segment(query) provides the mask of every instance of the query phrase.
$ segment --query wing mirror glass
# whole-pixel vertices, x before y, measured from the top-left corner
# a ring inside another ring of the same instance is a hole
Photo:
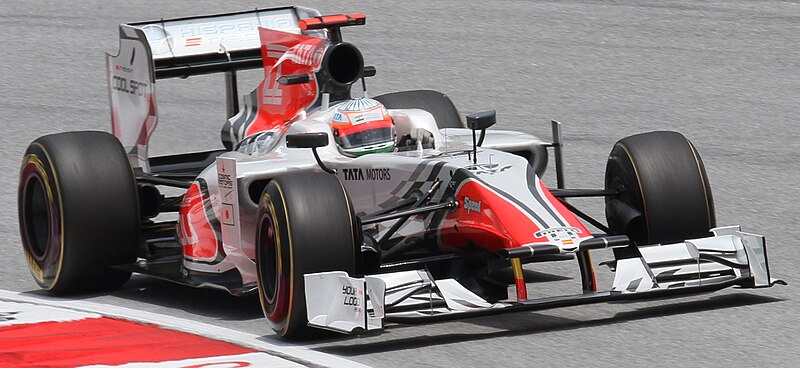
[[[323,171],[334,175],[337,171],[328,167],[323,163],[317,151],[317,148],[327,146],[329,142],[328,134],[324,132],[314,132],[312,133],[306,133],[290,134],[286,136],[286,146],[289,148],[311,148],[315,159],[317,163]]]
[[[486,111],[478,112],[466,115],[467,128],[474,130],[483,130],[488,128],[492,126],[496,123],[496,110],[490,110]]]
[[[329,142],[328,134],[323,132],[316,132],[314,133],[304,133],[290,134],[286,136],[286,146],[289,148],[314,148],[327,146]]]

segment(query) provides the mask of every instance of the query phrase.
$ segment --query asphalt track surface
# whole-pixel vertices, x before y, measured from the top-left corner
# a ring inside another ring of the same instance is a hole
[[[603,304],[491,317],[422,326],[394,326],[378,336],[313,341],[304,345],[373,366],[614,366],[795,366],[800,354],[800,320],[798,256],[798,227],[800,88],[800,4],[795,1],[729,1],[707,2],[669,1],[495,1],[491,2],[401,1],[380,3],[307,1],[301,5],[318,8],[324,13],[362,12],[368,15],[368,26],[344,30],[345,40],[355,43],[379,74],[367,82],[372,95],[421,87],[448,92],[463,114],[496,107],[499,127],[523,130],[549,139],[549,119],[564,122],[567,182],[571,187],[600,188],[607,155],[617,138],[652,130],[677,130],[691,139],[703,156],[713,188],[719,225],[736,224],[767,237],[773,277],[785,279],[790,286],[756,290],[729,290],[694,297],[629,304]],[[70,130],[110,130],[104,53],[117,51],[117,23],[280,5],[284,2],[200,1],[107,2],[82,0],[52,3],[4,0],[0,6],[0,104],[1,190],[0,289],[37,292],[19,246],[16,207],[18,170],[25,145],[39,135]],[[122,289],[109,295],[85,295],[86,300],[188,318],[273,338],[255,298],[237,299],[216,291],[191,289],[137,276]],[[158,85],[160,124],[152,143],[153,154],[219,147],[218,132],[224,120],[222,77],[204,77],[181,81],[166,81]],[[529,267],[534,296],[578,292],[580,283],[574,262]],[[602,204],[584,199],[576,203],[602,218]],[[596,253],[595,262],[609,259],[609,254]],[[601,287],[611,280],[599,274]],[[553,183],[552,170],[544,178]]]

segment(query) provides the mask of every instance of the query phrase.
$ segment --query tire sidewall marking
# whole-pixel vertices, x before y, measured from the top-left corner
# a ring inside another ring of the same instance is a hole
[[[265,316],[268,320],[275,330],[285,330],[287,318],[283,316],[290,315],[289,302],[286,297],[282,296],[288,283],[291,291],[290,282],[287,282],[287,277],[285,274],[284,256],[285,252],[284,248],[285,238],[289,235],[283,236],[283,229],[278,220],[278,209],[282,210],[287,219],[288,226],[288,217],[285,213],[285,206],[280,202],[278,208],[266,189],[261,199],[262,206],[266,206],[267,210],[263,212],[260,217],[260,224],[268,216],[273,225],[274,243],[269,246],[274,246],[275,256],[276,260],[275,265],[276,269],[275,273],[276,277],[274,294],[270,300],[264,290],[264,278],[262,275],[266,266],[261,264],[262,254],[258,258],[258,281],[263,286],[259,286],[259,296]],[[258,252],[263,252],[264,244],[257,244]]]
[[[47,197],[51,222],[45,251],[41,262],[36,260],[27,247],[23,246],[32,273],[38,284],[46,290],[51,290],[57,285],[61,275],[64,257],[64,243],[65,235],[63,209],[63,204],[57,172],[45,147],[40,142],[33,142],[30,146],[24,160],[21,176],[26,178],[21,192],[25,190],[30,179],[25,174],[32,170],[31,175],[36,175],[43,185]],[[55,273],[51,276],[46,274],[51,265],[49,263],[55,261]],[[47,174],[45,167],[49,167],[52,178]],[[51,221],[56,212],[58,216],[57,221]],[[21,235],[27,238],[27,232]],[[53,246],[56,241],[58,246],[54,248]],[[54,213],[54,206],[58,210]]]
[[[280,335],[285,335],[291,325],[294,303],[293,303],[295,288],[293,251],[293,240],[289,215],[286,206],[286,201],[283,189],[278,181],[273,182],[281,200],[281,209],[285,219],[286,229],[286,243],[277,243],[279,250],[277,255],[281,261],[281,266],[279,266],[279,277],[285,277],[281,283],[280,281],[278,287],[284,287],[288,285],[288,290],[287,299],[281,301],[286,303],[285,309],[286,313],[285,318],[283,318]],[[283,263],[284,249],[284,245],[288,246],[287,252],[289,257],[288,270],[284,276]],[[273,219],[277,220],[277,214],[273,211]],[[276,288],[276,299],[278,294]],[[277,221],[274,223],[279,224]]]
[[[707,175],[703,167],[702,162],[697,151],[695,146],[687,138],[687,142],[689,146],[695,162],[698,173],[699,178],[702,184],[705,201],[707,205],[708,225],[714,228],[716,221],[714,214],[713,204],[713,200],[714,199],[710,200],[710,195],[709,191],[710,187],[710,183],[707,182]]]

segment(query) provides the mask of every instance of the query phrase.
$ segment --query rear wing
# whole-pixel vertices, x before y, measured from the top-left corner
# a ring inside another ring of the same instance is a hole
[[[119,50],[116,55],[106,54],[108,84],[113,134],[119,139],[128,154],[132,167],[149,173],[148,148],[149,140],[157,124],[157,112],[155,94],[155,82],[159,79],[225,72],[230,116],[238,111],[235,70],[262,68],[261,44],[258,28],[262,27],[323,38],[327,37],[327,30],[300,30],[299,19],[321,16],[317,10],[300,7],[281,7],[240,12],[121,24],[119,28],[120,36]]]
[[[317,10],[301,7],[281,7],[223,14],[169,19],[124,24],[120,27],[130,27],[142,30],[151,53],[156,79],[176,77],[184,77],[192,75],[261,67],[261,48],[258,27],[268,28],[296,34],[301,34],[298,20],[321,15]],[[309,35],[325,38],[326,34],[321,30]]]

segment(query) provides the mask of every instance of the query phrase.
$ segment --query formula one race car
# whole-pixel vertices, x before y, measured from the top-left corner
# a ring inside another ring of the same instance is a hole
[[[601,302],[662,297],[712,291],[732,286],[751,288],[772,286],[764,238],[733,227],[716,227],[711,188],[697,149],[680,133],[660,131],[631,136],[616,142],[608,159],[604,189],[563,189],[560,123],[552,122],[553,140],[547,142],[525,133],[491,129],[497,119],[494,110],[467,115],[464,122],[450,99],[442,93],[425,90],[403,91],[367,98],[365,79],[377,74],[354,45],[342,41],[340,27],[366,24],[363,14],[321,16],[317,11],[298,6],[127,24],[121,25],[119,54],[106,56],[113,133],[82,131],[42,136],[29,145],[22,163],[19,188],[19,221],[24,252],[38,285],[55,294],[105,290],[123,285],[134,271],[193,286],[224,289],[235,296],[258,292],[264,313],[277,335],[300,337],[320,328],[353,334],[383,328],[386,322],[419,322]],[[156,80],[224,72],[229,117],[220,134],[224,149],[156,157],[148,156],[148,144],[157,122],[155,92]],[[583,290],[562,297],[528,299],[524,263],[577,259]],[[590,251],[613,247],[613,283],[609,291],[598,291]],[[568,197],[604,197],[607,222],[602,223],[574,207]],[[264,79],[253,92],[238,98],[237,70],[264,68]],[[547,165],[548,148],[554,151],[557,186],[549,190],[540,179]],[[493,276],[502,269],[511,269],[513,284]],[[364,97],[353,98],[352,87],[361,85]],[[579,218],[599,230],[592,233]]]

